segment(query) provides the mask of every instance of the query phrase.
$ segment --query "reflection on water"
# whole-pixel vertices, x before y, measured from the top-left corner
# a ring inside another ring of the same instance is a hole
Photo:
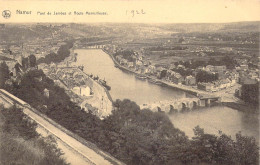
[[[134,101],[138,104],[142,104],[147,103],[154,101],[166,100],[170,98],[177,98],[186,97],[185,93],[181,91],[177,90],[169,90],[169,88],[159,86],[151,83],[145,80],[140,80],[135,78],[134,74],[126,73],[115,67],[113,62],[109,55],[108,55],[101,50],[90,49],[86,50],[83,49],[79,50],[75,50],[75,53],[78,53],[77,64],[84,66],[84,71],[89,74],[98,75],[100,79],[105,79],[111,87],[110,93],[113,99],[123,99],[127,98]]]
[[[101,50],[89,49],[78,49],[74,51],[78,54],[77,65],[84,65],[84,71],[89,74],[98,75],[101,79],[105,79],[112,89],[111,89],[110,93],[113,99],[123,99],[127,98],[135,102],[140,105],[140,104],[169,99],[187,97],[184,92],[174,89],[170,89],[166,87],[162,87],[142,80],[136,79],[134,75],[126,73],[115,67],[111,58]],[[185,132],[189,137],[193,137],[193,128],[198,125],[208,133],[217,134],[219,130],[234,137],[237,132],[241,131],[243,134],[256,137],[258,141],[259,135],[259,124],[258,126],[259,119],[258,115],[245,113],[226,107],[218,106],[216,107],[212,107],[201,110],[175,114],[170,116],[172,123],[178,128]]]
[[[227,134],[232,136],[232,138],[235,138],[235,134],[240,131],[244,135],[259,137],[259,127],[258,123],[259,119],[259,116],[254,114],[248,114],[244,112],[237,111],[227,107],[221,106],[214,107],[193,111],[185,113],[180,113],[169,116],[171,120],[174,125],[175,126],[185,132],[187,136],[191,137],[194,136],[193,132],[193,128],[198,125],[202,128],[204,128],[205,132],[212,134],[218,134],[219,130]]]

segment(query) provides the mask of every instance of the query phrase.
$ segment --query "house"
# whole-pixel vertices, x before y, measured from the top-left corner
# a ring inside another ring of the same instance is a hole
[[[154,74],[156,71],[156,67],[153,65],[149,65],[148,68],[148,72],[152,74]]]
[[[174,73],[175,72],[171,70],[167,70],[166,77],[166,79],[171,80],[172,80]]]
[[[228,79],[223,79],[218,82],[218,87],[219,89],[223,89],[227,88],[231,86],[231,81]]]
[[[243,70],[248,70],[248,65],[244,64],[242,64],[241,66],[240,64],[240,69]]]
[[[168,68],[171,70],[176,68],[176,66],[174,65],[172,65]]]
[[[81,89],[81,91],[80,95],[83,96],[90,96],[91,95],[91,91],[90,87],[86,86],[83,86],[79,89]]]
[[[215,70],[213,65],[207,65],[205,68],[205,70],[210,72],[214,72],[214,70]]]
[[[150,62],[148,61],[143,61],[144,66],[149,66],[150,64]]]
[[[82,87],[75,86],[77,87],[72,88],[72,91],[76,94],[82,96],[90,96],[91,95],[91,91],[90,87],[86,86],[80,86]]]
[[[221,65],[223,66],[214,66],[214,72],[222,73],[223,72],[227,70],[225,69],[227,69],[225,65]]]
[[[239,66],[235,66],[235,70],[238,71],[242,70],[241,69],[241,67]]]
[[[50,69],[57,70],[57,65],[56,64],[52,62],[50,65]]]
[[[80,87],[76,87],[72,88],[72,90],[75,94],[80,95],[80,91],[81,93]]]
[[[127,62],[127,67],[129,68],[134,67],[134,63],[132,62]]]
[[[50,94],[48,89],[45,88],[43,91],[45,97],[49,98]]]
[[[132,61],[137,61],[139,59],[133,54],[132,53],[131,58],[134,60]]]
[[[197,71],[200,70],[205,70],[205,67],[201,66],[200,65],[197,69]]]
[[[184,80],[184,78],[178,73],[177,72],[174,76],[172,81],[176,84],[182,84],[182,83]]]
[[[183,65],[178,65],[177,68],[181,68],[185,69],[185,66]]]
[[[198,86],[198,89],[206,91],[210,91],[211,92],[214,87],[215,86],[211,83],[198,83],[197,88]]]
[[[74,76],[72,76],[76,79],[80,80],[84,79],[84,75],[83,75],[79,73],[77,74]]]
[[[149,71],[149,69],[147,67],[143,66],[141,68],[141,73],[144,74],[148,73]]]
[[[123,57],[120,61],[120,64],[123,65],[127,64],[128,61],[125,59]]]
[[[185,79],[185,84],[188,85],[195,85],[196,83],[196,78],[190,75],[191,76],[187,76]]]
[[[256,72],[251,72],[247,75],[249,75],[251,79],[255,79],[259,77],[258,73]]]
[[[165,71],[167,73],[166,69],[162,67],[160,67],[156,68],[157,79],[158,78],[160,78],[161,80],[162,76],[162,72]],[[166,75],[165,74],[165,76],[166,76]]]
[[[219,66],[207,65],[205,68],[206,71],[211,72],[224,73],[222,72],[226,71],[226,66],[225,65]]]
[[[119,61],[123,59],[123,56],[121,55],[117,55],[116,58],[117,61]]]
[[[143,65],[142,61],[138,60],[136,62],[136,66],[142,66]]]

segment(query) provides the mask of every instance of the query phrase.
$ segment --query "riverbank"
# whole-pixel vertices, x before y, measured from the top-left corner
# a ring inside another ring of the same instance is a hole
[[[232,87],[225,90],[220,91],[212,93],[196,89],[188,86],[175,84],[167,81],[166,80],[162,80],[145,75],[141,75],[141,76],[146,77],[147,80],[148,78],[148,81],[154,84],[179,90],[180,90],[192,95],[193,96],[198,97],[199,95],[209,97],[217,97],[221,98],[221,101],[223,104],[224,105],[237,110],[242,111],[246,111],[243,109],[247,109],[247,107],[248,105],[240,103],[239,104],[240,100],[238,98],[234,97],[234,92],[239,86],[239,84],[236,84]],[[103,52],[109,55],[113,62],[114,62],[114,66],[125,72],[131,73],[137,76],[140,76],[140,74],[124,66],[120,65],[113,55],[106,51],[107,50],[102,49]],[[250,112],[253,112],[253,110],[250,110]]]
[[[222,102],[222,105],[226,106],[230,108],[235,109],[239,111],[241,111],[249,113],[254,113],[259,115],[259,107],[250,105],[250,104],[243,103],[231,102]]]
[[[80,49],[75,51],[78,55],[78,64],[83,65],[86,73],[93,74],[106,79],[111,86],[112,87],[110,93],[114,100],[118,99],[122,100],[129,99],[137,103],[141,108],[141,105],[156,102],[163,101],[186,98],[188,94],[180,90],[176,90],[153,83],[149,83],[147,79],[140,80],[132,73],[116,68],[113,61],[109,55],[100,49],[91,49],[93,50]],[[220,102],[220,106],[216,106],[202,107],[198,109],[192,110],[182,113],[175,113],[169,117],[174,118],[172,122],[176,127],[185,132],[193,134],[193,128],[198,125],[202,128],[204,128],[206,133],[213,133],[218,135],[218,129],[229,135],[235,136],[236,133],[240,131],[250,136],[258,137],[257,129],[258,121],[257,115],[236,110],[223,105],[222,107]],[[178,108],[173,105],[173,109]],[[186,99],[191,101],[193,99]],[[202,105],[204,105],[203,101]]]
[[[192,88],[187,86],[174,84],[166,81],[154,78],[146,75],[141,75],[144,76],[151,81],[148,82],[155,82],[155,84],[163,86],[165,86],[176,89],[181,90],[190,94],[195,95],[193,96],[204,95],[211,95],[213,94],[205,91],[204,91]],[[119,64],[112,54],[103,49],[102,50],[102,51],[109,55],[113,61],[116,67],[124,71],[126,71],[130,73],[132,73],[138,76],[141,74],[134,71],[130,69]]]
[[[83,73],[83,74],[89,78],[93,83],[96,83],[103,88],[108,98],[112,103],[113,101],[113,100],[109,92],[106,87],[103,86],[100,82],[96,81],[92,78],[85,72],[81,70],[78,68],[77,68],[79,72]]]
[[[85,72],[84,71],[84,67],[83,69],[83,70],[82,70],[78,68],[79,72],[83,73],[83,74],[89,78],[91,80],[93,81],[91,82],[94,82],[101,86],[104,90],[108,98],[112,103],[113,101],[113,100],[107,88],[99,82],[94,80],[91,76],[90,78],[90,75]],[[77,56],[78,54],[73,53],[72,57],[70,61],[70,62],[74,63],[77,62]],[[74,53],[74,49],[75,48],[71,49]],[[79,67],[78,65],[77,67]]]
[[[41,67],[45,72],[46,75],[56,81],[57,85],[65,89],[66,93],[70,96],[71,100],[79,105],[80,107],[91,112],[100,118],[103,118],[110,115],[113,109],[113,102],[112,98],[110,94],[107,90],[100,82],[96,81],[78,67],[78,65],[73,65],[77,63],[76,62],[77,54],[74,53],[74,49],[73,46],[70,50],[70,55],[60,62],[55,65],[55,69],[49,70],[49,65],[44,65]],[[81,85],[85,85],[89,87],[93,93],[89,96],[79,93],[75,92],[74,87],[77,87],[81,89]],[[66,84],[65,81],[63,81],[66,80]]]

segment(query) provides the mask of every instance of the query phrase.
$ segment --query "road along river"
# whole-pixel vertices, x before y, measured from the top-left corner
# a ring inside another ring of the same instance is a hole
[[[121,70],[115,67],[111,57],[100,49],[77,49],[73,51],[78,54],[76,65],[84,65],[84,72],[94,75],[106,80],[111,89],[110,93],[113,99],[113,100],[120,99],[129,99],[136,102],[137,104],[141,105],[145,103],[154,102],[172,99],[188,97],[186,96],[189,95],[182,91],[175,89],[161,86],[145,81],[136,78],[134,74],[124,72]],[[216,106],[185,113],[180,113],[169,116],[173,124],[178,128],[185,132],[189,137],[193,137],[193,128],[198,125],[205,130],[206,133],[218,134],[219,130],[234,137],[236,133],[240,131],[245,135],[254,136],[259,141],[259,116],[254,114],[235,110],[224,106]]]

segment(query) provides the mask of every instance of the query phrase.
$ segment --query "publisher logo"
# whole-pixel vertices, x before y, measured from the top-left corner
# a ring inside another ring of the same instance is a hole
[[[5,10],[2,12],[2,16],[6,19],[10,18],[11,16],[11,12],[9,10]]]

